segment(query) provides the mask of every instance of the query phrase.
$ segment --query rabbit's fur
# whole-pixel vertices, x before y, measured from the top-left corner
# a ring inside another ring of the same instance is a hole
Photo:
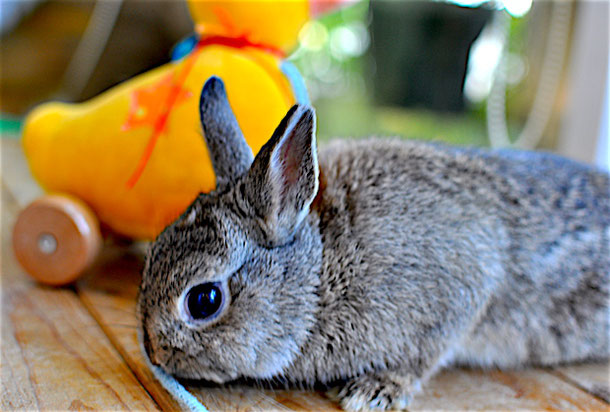
[[[273,379],[309,384],[343,382],[337,393],[342,406],[350,410],[404,408],[419,385],[445,364],[510,367],[528,364],[544,365],[609,357],[610,179],[604,172],[550,154],[456,148],[412,141],[372,140],[332,143],[317,155],[313,109],[295,105],[255,159],[240,132],[219,79],[211,77],[202,91],[201,110],[203,130],[218,181],[216,192],[200,195],[183,215],[156,239],[147,257],[138,304],[144,345],[152,361],[176,376],[224,382],[238,378]],[[222,282],[230,291],[230,300],[216,319],[197,323],[185,319],[183,298],[191,287],[209,281]]]

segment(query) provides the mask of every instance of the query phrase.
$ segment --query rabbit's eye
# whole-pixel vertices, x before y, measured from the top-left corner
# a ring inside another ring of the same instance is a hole
[[[188,291],[185,300],[185,308],[188,315],[195,320],[200,320],[212,318],[219,312],[223,304],[223,296],[221,284],[218,281],[213,283],[205,283],[195,286]]]

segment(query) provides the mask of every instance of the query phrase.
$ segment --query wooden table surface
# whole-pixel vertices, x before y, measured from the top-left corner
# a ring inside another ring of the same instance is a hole
[[[1,220],[2,236],[1,275],[2,336],[1,345],[1,410],[45,409],[60,410],[128,410],[175,410],[178,406],[156,381],[144,363],[136,337],[135,298],[142,265],[142,253],[135,248],[130,249],[107,245],[96,266],[72,287],[54,288],[39,285],[26,276],[15,260],[10,243],[10,235],[17,212],[42,193],[31,178],[17,139],[4,137],[1,142],[2,160]],[[535,368],[518,371],[447,370],[442,372],[427,385],[410,406],[410,410],[452,409],[500,410],[589,410],[610,411],[609,363],[584,364],[545,369]],[[188,386],[189,390],[211,411],[306,410],[338,410],[339,406],[321,393],[298,390],[267,391],[245,386],[225,388]]]

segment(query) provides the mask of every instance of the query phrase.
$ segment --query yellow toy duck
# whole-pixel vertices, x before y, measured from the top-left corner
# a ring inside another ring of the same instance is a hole
[[[66,194],[78,199],[106,226],[116,233],[135,239],[152,239],[166,226],[180,215],[199,193],[214,190],[215,178],[202,135],[197,106],[202,85],[212,74],[222,78],[226,85],[228,98],[248,143],[255,154],[266,141],[290,106],[297,102],[307,103],[307,93],[298,71],[283,58],[294,47],[300,29],[310,18],[337,6],[343,0],[317,0],[203,1],[190,0],[188,4],[195,23],[197,38],[191,45],[170,63],[136,77],[82,104],[48,103],[37,107],[26,119],[23,131],[23,147],[33,175],[47,192]]]

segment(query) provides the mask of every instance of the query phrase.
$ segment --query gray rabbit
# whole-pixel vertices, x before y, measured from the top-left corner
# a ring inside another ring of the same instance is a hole
[[[341,383],[336,393],[343,408],[351,410],[405,408],[421,384],[446,364],[508,368],[605,358],[609,357],[610,179],[606,173],[551,154],[455,148],[420,142],[377,139],[331,143],[317,156],[314,113],[310,107],[295,104],[254,159],[228,103],[222,81],[214,76],[205,83],[201,97],[201,118],[205,139],[217,178],[216,191],[200,195],[181,217],[156,238],[147,257],[138,302],[142,341],[151,361],[175,376],[224,382],[242,378],[291,382],[303,385]]]

